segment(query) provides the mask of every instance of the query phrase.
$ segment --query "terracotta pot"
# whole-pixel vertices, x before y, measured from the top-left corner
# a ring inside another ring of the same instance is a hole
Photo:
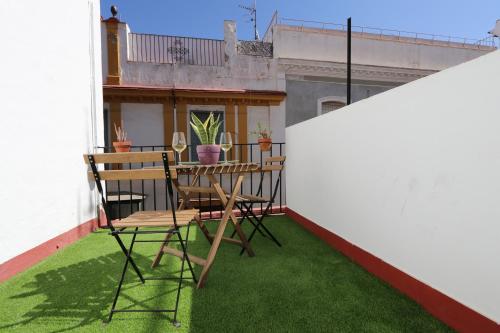
[[[129,152],[131,147],[132,143],[131,141],[120,141],[118,142],[113,142],[113,146],[114,146],[116,152]]]
[[[272,143],[272,139],[270,138],[260,138],[259,137],[258,142],[260,146],[261,151],[270,151],[271,149]]]
[[[210,165],[217,164],[219,160],[220,152],[220,146],[215,144],[211,144],[213,145],[198,145],[196,148],[197,153],[200,164],[205,165]]]

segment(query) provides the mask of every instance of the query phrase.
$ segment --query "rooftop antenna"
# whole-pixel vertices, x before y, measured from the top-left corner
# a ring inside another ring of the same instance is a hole
[[[252,16],[250,20],[251,21],[253,22],[254,34],[254,38],[255,40],[259,40],[259,35],[257,29],[257,15],[256,0],[254,0],[253,5],[252,7],[247,6],[243,5],[239,5],[239,7],[248,11],[249,15],[251,15]]]

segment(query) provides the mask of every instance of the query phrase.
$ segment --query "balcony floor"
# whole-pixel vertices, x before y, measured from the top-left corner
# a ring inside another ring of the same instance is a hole
[[[230,244],[222,244],[204,290],[196,290],[191,282],[186,282],[181,294],[179,318],[181,329],[174,329],[166,315],[143,313],[126,314],[118,312],[111,323],[103,325],[103,319],[107,316],[124,258],[115,241],[103,231],[96,232],[57,253],[36,266],[0,285],[1,331],[36,332],[88,331],[145,332],[167,331],[180,332],[439,332],[453,331],[426,312],[417,304],[371,275],[284,216],[270,218],[267,224],[283,244],[282,249],[257,234],[252,244],[257,255],[253,258],[238,255],[239,249]],[[176,289],[174,282],[148,281],[143,285],[137,282],[131,270],[117,307],[122,308],[132,305],[144,307],[168,307],[173,305]],[[164,255],[161,266],[153,272],[149,267],[158,243],[137,243],[135,248],[138,265],[149,275],[169,271],[178,272],[180,259]],[[191,229],[189,252],[205,257],[208,250],[208,244],[199,230],[194,225]],[[209,223],[209,228],[214,229],[215,223]]]

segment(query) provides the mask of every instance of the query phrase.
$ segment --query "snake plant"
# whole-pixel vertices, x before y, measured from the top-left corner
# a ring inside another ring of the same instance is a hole
[[[219,120],[220,116],[218,116],[216,120],[212,112],[211,112],[208,118],[203,123],[193,112],[191,116],[191,121],[190,123],[193,130],[198,137],[202,145],[206,145],[215,144],[216,140],[216,136],[220,127],[221,121]]]

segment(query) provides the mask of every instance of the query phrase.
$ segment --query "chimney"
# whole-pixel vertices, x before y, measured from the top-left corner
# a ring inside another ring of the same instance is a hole
[[[121,83],[120,49],[119,24],[122,22],[116,17],[118,13],[116,6],[111,6],[112,17],[111,17],[103,21],[106,25],[107,37],[107,45],[108,67],[108,74],[106,80],[106,84],[113,85],[120,85]]]
[[[224,30],[225,52],[225,63],[228,64],[233,57],[237,54],[237,43],[236,26],[236,22],[231,20],[224,20]]]

